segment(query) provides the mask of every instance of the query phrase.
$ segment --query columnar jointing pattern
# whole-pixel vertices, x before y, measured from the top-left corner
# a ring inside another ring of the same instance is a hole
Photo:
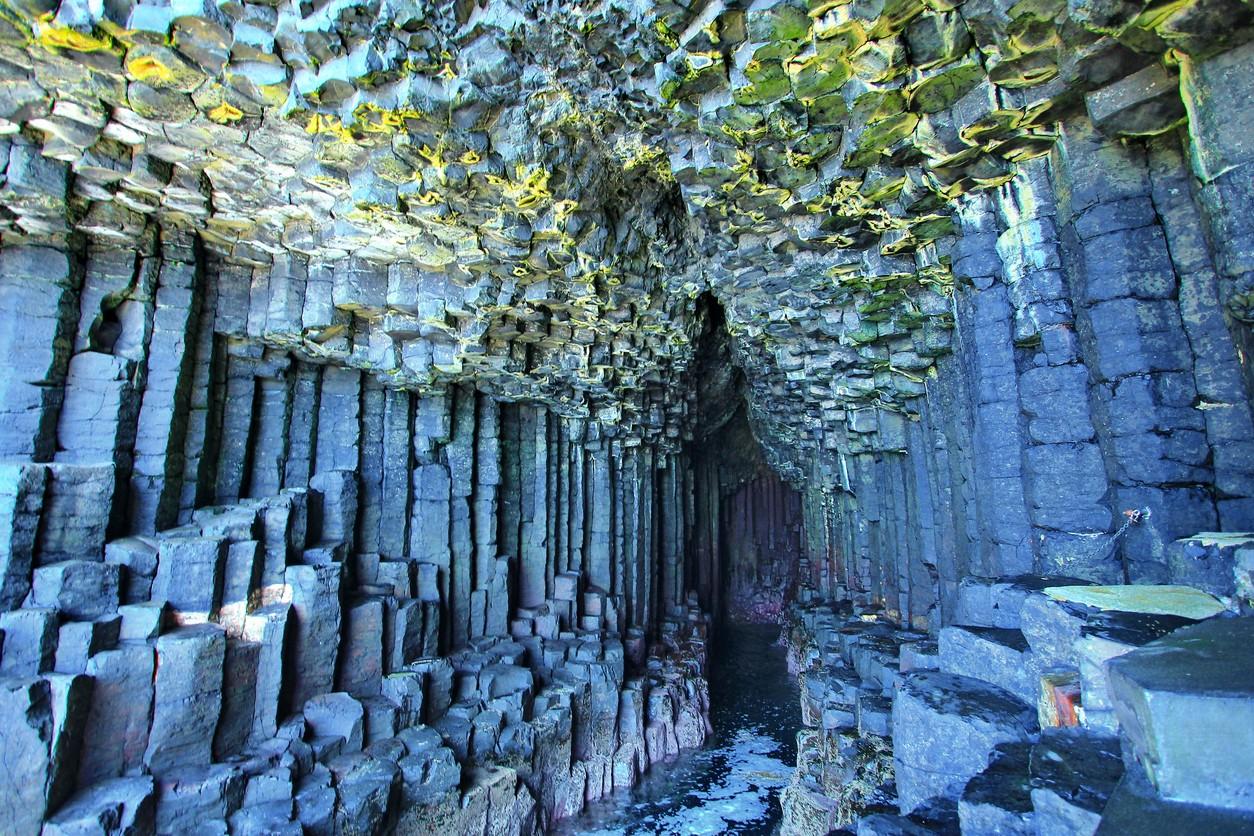
[[[872,782],[885,777],[892,663],[931,665],[923,630],[939,639],[942,671],[903,686],[902,813],[924,801],[928,717],[949,723],[971,657],[997,658],[991,688],[1029,654],[1081,666],[1047,629],[1027,639],[949,629],[1121,628],[1053,608],[1022,577],[990,592],[971,578],[1046,572],[1083,581],[1186,582],[1248,607],[1251,584],[1243,538],[1195,533],[1254,528],[1252,372],[1254,55],[1249,4],[948,0],[417,4],[399,0],[155,3],[6,0],[0,4],[0,649],[4,830],[166,832],[225,821],[233,832],[522,831],[568,814],[706,733],[703,640],[707,616],[777,614],[796,588],[794,661],[826,673],[806,679],[810,721],[866,725],[870,746],[813,734],[799,776],[839,761]],[[1029,735],[1020,708],[995,693],[984,749]],[[1132,663],[1115,690],[1153,687]],[[797,792],[828,826],[826,795]],[[1150,715],[1122,719],[1150,741]]]
[[[242,337],[245,317],[275,300],[265,284],[239,287],[188,237],[172,236],[138,256],[89,247],[82,255],[34,246],[3,249],[5,283],[27,302],[51,298],[55,337],[37,330],[45,320],[33,308],[9,320],[15,362],[7,375],[40,400],[3,426],[3,442],[27,461],[3,465],[6,484],[1,671],[16,763],[4,786],[21,803],[5,809],[5,827],[12,832],[74,832],[99,818],[113,832],[173,831],[212,821],[229,822],[233,832],[366,832],[391,826],[405,832],[521,832],[579,811],[586,801],[634,783],[649,764],[701,743],[707,732],[702,613],[684,591],[693,484],[687,456],[673,441],[623,437],[615,425],[557,414],[542,404],[501,402],[465,384],[419,394],[390,387],[354,368],[312,362]],[[66,369],[57,386],[18,383],[37,355]]]

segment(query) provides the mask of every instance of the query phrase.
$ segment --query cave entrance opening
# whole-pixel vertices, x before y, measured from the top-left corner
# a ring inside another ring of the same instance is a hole
[[[703,610],[712,615],[708,668],[709,716],[713,733],[702,748],[681,754],[676,763],[648,772],[627,797],[614,797],[592,804],[583,815],[563,825],[559,832],[770,834],[782,819],[781,795],[796,764],[796,731],[802,726],[796,681],[789,675],[785,648],[779,643],[783,617],[805,563],[801,496],[773,470],[751,427],[746,378],[736,360],[723,306],[710,293],[697,299],[698,330],[691,378],[696,411],[693,437],[688,453],[693,481],[685,588],[697,592]]]
[[[793,597],[804,562],[804,532],[801,494],[774,471],[751,427],[746,379],[736,360],[723,306],[708,292],[697,299],[697,313],[700,323],[693,372],[697,411],[691,456],[694,466],[694,529],[691,540],[693,559],[688,562],[688,588],[697,590],[703,608],[720,624],[727,621],[755,624],[778,624]]]

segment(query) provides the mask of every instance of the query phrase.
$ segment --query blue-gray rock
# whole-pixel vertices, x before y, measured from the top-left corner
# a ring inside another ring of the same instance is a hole
[[[1249,699],[1254,661],[1250,639],[1254,621],[1249,617],[1217,618],[1179,630],[1107,663],[1111,700],[1133,752],[1159,793],[1169,799],[1248,810],[1254,797],[1254,741],[1245,714],[1254,703]]]
[[[902,813],[909,813],[927,799],[939,795],[957,798],[967,780],[987,766],[990,755],[997,744],[1027,739],[1036,729],[1035,712],[1007,691],[982,681],[940,672],[922,671],[905,675],[894,697],[892,714],[893,752],[899,803]]]

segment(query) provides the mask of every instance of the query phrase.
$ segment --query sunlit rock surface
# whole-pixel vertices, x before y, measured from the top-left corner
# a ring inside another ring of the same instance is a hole
[[[1026,822],[1025,796],[1041,829],[1095,828],[1108,802],[1121,823],[1186,816],[1200,800],[1153,761],[1157,714],[1124,705],[1144,682],[1111,672],[1202,616],[1249,615],[1254,593],[1254,423],[1252,419],[1254,18],[1247,2],[816,0],[693,3],[119,2],[0,0],[0,706],[6,729],[0,831],[172,833],[202,824],[235,833],[524,832],[548,827],[709,737],[706,639],[726,618],[785,623],[805,722],[781,820],[798,832],[862,824],[869,832]],[[943,768],[927,762],[970,738],[954,679],[1093,732],[1041,738],[1012,710]],[[1134,715],[1148,728],[1128,771],[1073,788],[1042,759],[1110,767],[1114,735]],[[1125,585],[1189,589],[1205,612],[1133,604]],[[899,693],[915,699],[954,732],[929,739]],[[1041,592],[1046,586],[1100,585],[1065,601]],[[1241,826],[1240,803],[1214,815]]]

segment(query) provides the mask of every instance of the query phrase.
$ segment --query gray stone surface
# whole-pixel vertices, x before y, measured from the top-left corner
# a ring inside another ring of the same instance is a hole
[[[948,673],[985,680],[1013,694],[1026,704],[1035,705],[1039,696],[1041,668],[1020,630],[990,627],[963,627],[949,626],[941,629],[939,637],[939,669]]]
[[[0,824],[8,833],[37,832],[49,807],[47,794],[52,765],[49,749],[53,734],[53,720],[50,687],[44,679],[11,677],[0,681],[0,705],[5,731],[2,737],[3,761],[7,766],[2,784],[5,801],[0,812]]]
[[[940,672],[923,671],[905,675],[893,700],[892,729],[894,745],[893,753],[899,802],[902,813],[909,813],[927,799],[937,795],[958,796],[967,780],[987,767],[990,755],[997,744],[1027,739],[1036,729],[1035,712],[1008,692],[982,681]]]
[[[221,603],[228,543],[220,537],[203,537],[185,533],[161,538],[158,547],[158,565],[151,592],[153,600],[165,600],[174,610],[201,615],[207,618],[209,614],[215,614]]]
[[[44,497],[47,473],[43,467],[32,465],[0,465],[0,607],[10,609],[20,604],[30,587],[30,575],[38,525]]]
[[[152,712],[152,723],[143,762],[154,775],[162,777],[183,767],[196,767],[210,762],[215,729],[218,725],[223,704],[223,670],[227,642],[224,632],[216,625],[201,625],[177,629],[160,637],[155,644],[157,660]]]
[[[1254,621],[1247,617],[1211,620],[1177,631],[1107,663],[1111,700],[1136,757],[1159,792],[1168,799],[1248,810],[1254,802],[1254,767],[1251,751],[1249,712],[1254,708],[1249,692],[1254,683],[1249,674],[1254,668],[1250,637]]]
[[[58,618],[55,610],[44,608],[25,608],[0,614],[0,629],[3,633],[4,640],[0,657],[0,673],[9,676],[29,677],[52,670],[55,664],[58,636]]]
[[[346,752],[361,751],[364,739],[365,715],[361,702],[346,693],[335,692],[317,696],[305,702],[303,711],[308,729],[311,734],[318,737],[339,737],[343,739]]]
[[[94,561],[69,560],[34,570],[31,590],[24,607],[56,609],[65,619],[90,620],[115,612],[119,606],[120,569],[116,565]]]
[[[50,836],[84,836],[95,833],[136,834],[155,831],[155,806],[154,785],[151,777],[117,778],[99,782],[77,793],[49,818],[42,831]]]
[[[121,642],[117,649],[99,653],[88,661],[86,673],[93,681],[91,707],[85,727],[78,772],[80,787],[87,787],[97,781],[141,772],[149,739],[155,667],[155,655],[152,646],[143,642]]]

